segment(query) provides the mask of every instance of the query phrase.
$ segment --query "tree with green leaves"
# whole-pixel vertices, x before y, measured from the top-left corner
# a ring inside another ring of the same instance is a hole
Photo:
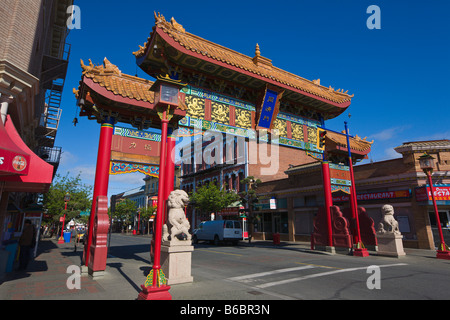
[[[242,180],[242,185],[246,186],[245,190],[239,193],[243,204],[248,206],[249,216],[248,214],[249,228],[249,242],[251,242],[253,231],[253,226],[254,224],[253,219],[253,215],[254,205],[259,202],[259,197],[258,199],[257,192],[258,186],[261,182],[261,179],[256,179],[252,176],[249,176]]]
[[[151,216],[155,215],[157,209],[156,205],[155,207],[151,206],[146,207],[148,208],[140,208],[140,214],[141,220],[146,221],[147,223],[147,234],[151,233],[150,232],[150,220]]]
[[[59,222],[60,218],[66,214],[66,221],[69,221],[75,218],[79,218],[81,212],[91,209],[91,199],[92,187],[81,182],[80,173],[75,177],[69,176],[69,172],[64,176],[57,174],[50,187],[49,192],[43,195],[43,206],[46,214],[52,217],[51,220],[55,223]],[[65,210],[65,201],[64,201],[66,194],[70,194],[70,199],[67,203],[67,210]]]
[[[234,202],[238,201],[240,199],[238,195],[233,191],[228,191],[221,189],[213,182],[209,182],[209,184],[206,184],[196,189],[196,191],[191,195],[190,199],[191,203],[203,213],[209,214],[212,213],[216,213],[227,207]]]
[[[125,227],[128,233],[128,226],[132,223],[132,219],[135,214],[136,214],[137,210],[136,203],[133,201],[129,199],[125,199],[117,204],[116,205],[115,210],[113,214],[112,218],[119,222],[121,226],[121,227]]]

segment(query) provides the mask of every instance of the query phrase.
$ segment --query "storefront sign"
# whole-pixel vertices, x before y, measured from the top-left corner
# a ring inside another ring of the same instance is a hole
[[[357,194],[357,201],[374,200],[392,199],[401,198],[407,198],[411,196],[411,191],[409,190],[401,190],[397,191],[391,191],[372,193],[367,193]],[[333,197],[333,202],[342,202],[349,201],[349,196],[343,195],[345,196]]]
[[[436,201],[450,201],[450,185],[441,185],[437,186],[433,186],[433,193]],[[419,202],[428,201],[432,201],[431,189],[428,185],[423,187],[417,188],[415,189],[416,199]]]
[[[4,171],[5,172],[15,173],[20,174],[27,174],[29,170],[26,170],[28,166],[28,162],[27,158],[23,155],[18,155],[11,151],[5,150],[1,150],[3,151],[1,155],[0,156],[0,172]]]
[[[277,209],[276,200],[275,198],[271,198],[270,201],[270,209]]]
[[[239,207],[229,207],[222,209],[218,214],[219,216],[234,215],[238,215],[239,213]]]
[[[19,172],[24,171],[27,166],[27,161],[25,157],[18,155],[17,156],[16,155],[12,161],[12,165],[15,170]]]

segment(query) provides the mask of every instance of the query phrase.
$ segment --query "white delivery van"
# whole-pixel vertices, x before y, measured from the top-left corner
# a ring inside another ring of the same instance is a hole
[[[239,240],[242,240],[242,227],[240,221],[228,220],[216,220],[214,221],[205,221],[200,224],[198,228],[194,230],[193,237],[193,243],[198,243],[198,241],[210,241],[217,245],[223,241],[231,241],[235,246]]]

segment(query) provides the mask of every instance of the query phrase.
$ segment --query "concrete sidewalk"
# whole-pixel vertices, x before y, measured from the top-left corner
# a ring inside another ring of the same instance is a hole
[[[67,273],[67,268],[71,265],[80,265],[81,252],[73,252],[73,244],[66,243],[57,245],[57,241],[53,239],[46,239],[40,241],[36,258],[30,262],[27,271],[13,271],[5,276],[0,286],[0,299],[5,300],[15,300],[76,299],[86,299],[92,295],[102,296],[105,290],[99,284],[88,277],[81,277],[81,290],[69,290],[66,284],[67,280],[71,274]]]
[[[37,257],[30,262],[28,270],[23,272],[14,271],[6,275],[0,284],[0,300],[135,300],[141,290],[140,285],[144,283],[151,266],[144,262],[130,259],[126,260],[112,256],[108,257],[106,275],[94,281],[90,276],[82,276],[80,289],[70,290],[67,286],[67,281],[73,274],[67,271],[69,266],[81,266],[82,246],[79,246],[78,251],[74,252],[72,243],[58,244],[55,239],[43,239],[39,244]],[[317,254],[329,254],[309,249],[311,244],[304,242],[282,242],[278,245],[274,245],[272,241],[241,241],[240,246],[249,246],[271,248],[275,250],[292,250]],[[210,293],[211,288],[202,288],[202,283],[194,283],[174,286],[170,289],[173,300],[187,300],[192,299],[192,291],[200,293],[204,290]],[[408,256],[420,258],[425,257],[435,257],[435,251],[427,250],[405,249]],[[220,299],[220,296],[208,296],[212,299],[216,298]],[[375,251],[370,254],[376,255]]]

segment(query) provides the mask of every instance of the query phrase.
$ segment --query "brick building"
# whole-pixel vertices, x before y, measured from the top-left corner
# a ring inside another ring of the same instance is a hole
[[[36,203],[39,193],[47,193],[60,160],[61,148],[54,146],[55,137],[57,132],[61,113],[61,102],[70,51],[70,46],[65,42],[68,31],[66,24],[68,18],[67,9],[74,1],[69,0],[34,1],[3,0],[0,9],[0,102],[1,106],[0,139],[0,234],[1,240],[11,237],[12,231],[20,231],[26,209],[30,205]],[[37,219],[32,221],[40,221],[37,216],[26,216]]]
[[[403,156],[395,159],[354,166],[354,170],[358,200],[358,205],[364,207],[369,216],[373,219],[376,227],[381,219],[381,207],[385,204],[391,204],[395,211],[395,217],[398,221],[402,233],[404,246],[413,248],[432,249],[439,244],[436,222],[430,197],[425,194],[431,190],[424,190],[427,186],[426,176],[420,168],[418,159],[425,151],[434,157],[436,164],[433,176],[433,182],[437,196],[441,225],[446,228],[450,215],[450,140],[439,140],[437,141],[419,141],[406,143],[394,149]],[[282,239],[294,241],[309,241],[313,228],[314,219],[319,207],[324,206],[324,199],[320,161],[304,165],[293,166],[286,170],[287,178],[263,183],[259,189],[260,196],[264,198],[257,214],[261,238],[270,239],[275,231],[281,232]],[[349,208],[348,195],[342,192],[335,192],[333,196],[333,204],[343,208]],[[267,200],[271,198],[275,198],[277,203],[277,209],[269,209]],[[278,216],[275,222],[281,224],[281,228],[273,223],[273,219],[268,218],[269,214]],[[443,233],[448,239],[448,232]]]

